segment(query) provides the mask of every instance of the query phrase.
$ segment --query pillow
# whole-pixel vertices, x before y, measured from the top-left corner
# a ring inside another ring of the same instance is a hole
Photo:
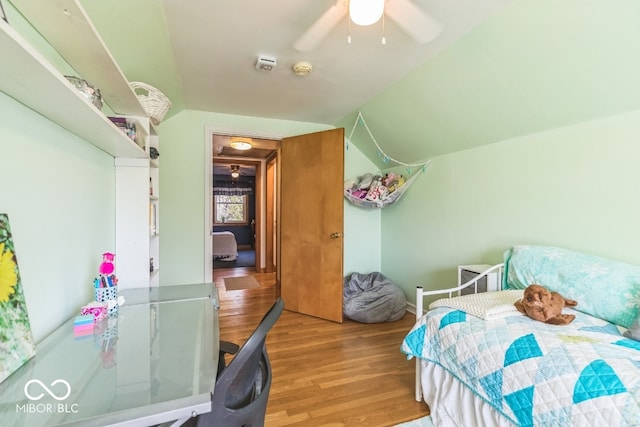
[[[563,297],[576,300],[578,304],[574,309],[624,327],[629,328],[638,314],[637,302],[640,295],[640,267],[595,256],[576,252],[561,248],[545,246],[515,246],[504,252],[505,268],[503,279],[503,289],[523,289],[534,283],[544,286],[550,290],[560,293]]]
[[[517,310],[513,304],[523,297],[523,290],[507,290],[509,291],[486,292],[449,298],[443,298],[435,301],[428,306],[430,310],[437,307],[447,307],[463,311],[469,314],[486,320],[490,320],[513,316],[523,316],[524,314]]]

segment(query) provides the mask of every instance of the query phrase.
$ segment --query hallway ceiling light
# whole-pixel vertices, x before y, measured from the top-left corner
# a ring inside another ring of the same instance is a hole
[[[231,170],[231,177],[235,179],[239,178],[240,174],[240,165],[232,165],[230,166]]]
[[[245,151],[243,150],[248,150],[252,148],[252,146],[251,142],[252,142],[251,138],[237,137],[232,137],[230,142],[230,146],[235,149]]]

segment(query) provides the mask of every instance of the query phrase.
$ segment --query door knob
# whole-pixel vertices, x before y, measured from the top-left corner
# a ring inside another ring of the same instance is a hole
[[[334,239],[340,238],[342,235],[342,234],[338,232],[335,232],[331,234],[330,237]]]

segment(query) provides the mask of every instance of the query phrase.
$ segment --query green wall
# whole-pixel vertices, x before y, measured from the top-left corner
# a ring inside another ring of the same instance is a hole
[[[402,286],[411,301],[415,302],[414,287],[420,283],[430,289],[451,287],[456,281],[456,265],[502,262],[502,252],[510,246],[518,244],[540,244],[558,246],[640,265],[638,246],[640,239],[640,194],[637,189],[640,176],[637,160],[640,156],[640,111],[540,133],[516,138],[469,150],[436,157],[424,176],[417,180],[397,205],[384,210],[382,218],[382,271]]]
[[[112,157],[11,98],[0,91],[0,166],[3,172],[0,193],[0,212],[9,214],[19,269],[34,338],[38,342],[65,321],[78,313],[81,306],[93,299],[93,279],[97,274],[102,252],[115,250],[115,182],[114,161]],[[76,74],[60,55],[15,10],[10,3],[4,2],[5,10],[12,26],[62,74]],[[105,105],[103,112],[108,115],[110,109]]]
[[[637,19],[640,15],[640,2],[633,0],[519,0],[510,2],[493,16],[405,76],[379,93],[360,108],[374,135],[388,155],[407,162],[413,162],[543,131],[640,110],[640,87],[636,76],[640,75],[640,57],[636,54],[640,31]],[[364,135],[356,134],[353,141],[372,159],[376,159],[375,149]],[[356,112],[341,121],[340,125],[351,126]]]
[[[38,341],[66,320],[79,312],[80,307],[93,299],[93,279],[97,274],[102,252],[115,250],[115,179],[113,158],[0,92],[0,166],[2,173],[0,188],[0,211],[9,215],[20,273],[34,337]]]
[[[355,206],[345,200],[344,205],[344,276],[354,272],[365,273],[381,270],[381,224],[382,212],[378,209],[364,209]],[[345,179],[352,179],[369,172],[377,171],[376,167],[357,147],[347,140],[345,147]],[[347,136],[351,129],[346,129]]]
[[[161,198],[161,267],[160,281],[162,285],[203,282],[205,239],[204,227],[205,203],[204,191],[205,169],[205,136],[207,127],[232,131],[243,131],[251,134],[289,136],[331,129],[329,125],[220,114],[186,110],[163,122],[159,127],[161,161],[160,176]],[[345,206],[345,272],[356,271],[364,269],[380,270],[380,212],[368,212],[349,206]],[[345,175],[360,174],[373,168],[372,163],[350,144],[345,156]]]

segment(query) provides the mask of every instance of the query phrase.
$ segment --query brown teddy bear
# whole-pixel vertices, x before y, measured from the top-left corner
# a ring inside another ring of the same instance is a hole
[[[515,302],[514,305],[518,310],[534,320],[540,321],[544,323],[556,325],[567,325],[575,319],[575,315],[571,314],[562,314],[562,309],[566,306],[576,306],[577,302],[574,300],[566,299],[556,292],[551,292],[541,285],[533,284],[526,288],[522,299]]]

